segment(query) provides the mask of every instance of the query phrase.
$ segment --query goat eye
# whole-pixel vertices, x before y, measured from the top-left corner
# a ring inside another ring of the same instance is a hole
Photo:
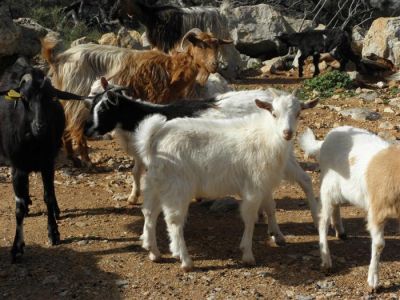
[[[277,114],[274,112],[272,112],[272,116],[275,118],[277,118]]]

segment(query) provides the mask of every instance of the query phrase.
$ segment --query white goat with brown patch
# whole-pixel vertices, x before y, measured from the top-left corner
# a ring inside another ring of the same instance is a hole
[[[300,139],[301,146],[307,154],[316,156],[319,160],[321,172],[321,185],[320,192],[322,209],[321,207],[319,230],[322,268],[330,268],[332,264],[327,241],[327,234],[328,224],[331,217],[338,236],[345,235],[341,220],[339,205],[347,202],[365,209],[368,213],[368,222],[367,226],[372,238],[372,249],[368,275],[368,285],[375,290],[378,286],[378,267],[380,255],[385,245],[384,236],[384,226],[387,219],[393,217],[400,219],[400,147],[392,145],[373,134],[365,130],[347,126],[332,129],[323,141],[317,141],[310,128]]]

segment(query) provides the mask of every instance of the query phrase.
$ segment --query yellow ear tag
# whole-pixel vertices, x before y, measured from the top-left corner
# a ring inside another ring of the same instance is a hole
[[[5,98],[5,100],[12,101],[16,99],[11,98],[11,97],[7,95],[3,98]]]
[[[21,98],[21,94],[14,90],[10,90],[7,95],[8,96],[12,98]]]

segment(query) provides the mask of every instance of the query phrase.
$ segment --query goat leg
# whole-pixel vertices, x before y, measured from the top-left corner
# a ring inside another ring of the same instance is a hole
[[[16,231],[14,240],[13,245],[11,250],[12,262],[15,263],[18,257],[24,253],[25,242],[24,241],[23,222],[25,217],[27,213],[27,205],[30,201],[29,196],[29,175],[28,173],[12,168],[12,180],[15,197],[16,205]]]
[[[59,244],[60,240],[60,235],[56,221],[56,218],[59,218],[60,211],[58,205],[55,194],[54,185],[54,163],[52,163],[51,166],[46,166],[48,167],[42,169],[42,178],[44,189],[44,200],[46,204],[48,213],[48,235],[49,241],[51,245],[55,245]]]

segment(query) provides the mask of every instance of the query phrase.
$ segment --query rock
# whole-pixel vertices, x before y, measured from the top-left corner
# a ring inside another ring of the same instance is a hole
[[[87,224],[83,222],[78,221],[78,222],[75,223],[76,226],[82,228],[87,226]]]
[[[389,132],[385,131],[381,131],[383,132],[378,132],[377,135],[383,139],[388,141],[390,142],[394,142],[396,141],[396,137]]]
[[[128,194],[117,194],[113,195],[112,199],[116,201],[127,201],[127,200],[129,196]]]
[[[392,108],[388,107],[385,107],[384,110],[385,113],[395,113],[395,112]]]
[[[86,245],[90,242],[87,240],[81,240],[76,243],[81,246],[83,245]]]
[[[379,104],[383,104],[384,103],[383,99],[379,98],[376,98],[374,101],[374,103]]]
[[[367,32],[365,29],[359,26],[354,26],[352,29],[352,41],[351,46],[353,50],[356,54],[361,55],[362,53],[364,39]]]
[[[315,297],[308,295],[303,295],[299,294],[301,295],[296,295],[295,299],[298,300],[314,300],[315,298]]]
[[[382,17],[374,20],[365,37],[363,45],[362,54],[363,57],[367,58],[376,56],[390,61],[395,65],[400,65],[400,17],[382,18]]]
[[[16,53],[16,49],[20,40],[21,32],[21,28],[15,24],[12,19],[9,8],[7,2],[3,1],[0,5],[0,56],[11,55]]]
[[[383,88],[387,86],[387,84],[385,82],[381,81],[378,82],[374,85],[377,86],[379,88]]]
[[[349,116],[354,119],[360,121],[368,120],[372,121],[377,120],[380,118],[380,114],[376,112],[372,112],[365,108],[352,108],[350,109],[343,110],[339,113],[343,116]]]
[[[366,92],[359,94],[358,97],[368,102],[374,101],[378,96],[379,95],[375,92]]]
[[[249,58],[247,61],[246,69],[244,70],[255,70],[260,69],[260,68],[262,65],[262,63],[260,59],[254,58]]]
[[[391,123],[387,121],[384,122],[379,124],[379,128],[382,129],[389,129],[387,130],[393,129],[396,127]]]
[[[262,73],[269,73],[274,74],[276,71],[285,69],[285,61],[284,57],[276,57],[269,60],[264,61],[263,64],[264,65],[261,69]]]
[[[99,44],[101,45],[105,45],[118,46],[117,35],[114,33],[110,32],[110,33],[103,34],[99,40],[98,41]]]
[[[79,38],[75,40],[72,42],[70,47],[73,47],[78,45],[85,44],[93,43],[94,42],[85,36],[80,38]]]
[[[239,205],[238,201],[236,199],[229,197],[225,197],[227,198],[220,199],[213,201],[213,202],[209,209],[213,212],[226,212],[238,209]]]
[[[331,280],[322,280],[324,281],[319,281],[316,283],[316,287],[319,289],[323,289],[324,290],[329,289],[335,286],[335,282]]]
[[[40,53],[41,49],[41,44],[40,39],[45,37],[47,34],[52,33],[55,37],[60,35],[51,30],[42,26],[35,21],[29,18],[20,18],[14,21],[15,24],[21,28],[21,34],[19,38],[18,44],[16,48],[14,53],[18,53],[18,54],[23,56],[32,57]]]
[[[346,72],[349,76],[352,81],[362,81],[363,79],[362,75],[359,72],[355,71],[349,71],[347,72]]]
[[[129,283],[129,281],[127,280],[116,280],[115,283],[119,288],[127,286]]]
[[[142,39],[141,34],[134,30],[129,31],[124,27],[123,27],[118,31],[117,36],[117,45],[120,47],[132,49],[136,49],[140,50],[144,49],[142,43]]]
[[[265,4],[258,4],[260,5],[244,6],[240,6],[229,10],[228,22],[231,35],[238,50],[242,53],[252,57],[262,57],[266,59],[275,57],[280,53],[277,43],[274,37],[284,32],[294,32],[290,25],[281,13],[273,8],[272,6]],[[259,25],[263,23],[263,27]]]
[[[393,98],[389,100],[389,104],[393,106],[395,106],[399,108],[400,108],[400,97],[396,98]]]

